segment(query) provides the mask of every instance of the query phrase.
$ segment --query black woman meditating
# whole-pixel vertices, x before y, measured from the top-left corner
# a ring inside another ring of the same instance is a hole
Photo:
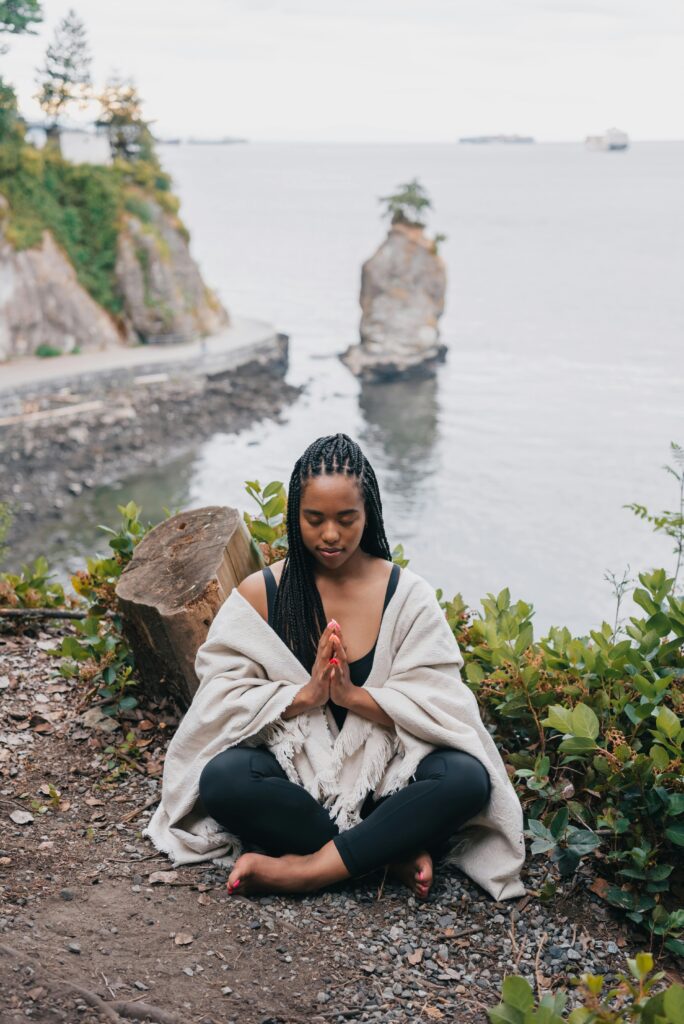
[[[437,858],[457,866],[497,900],[523,895],[519,873],[525,855],[521,806],[495,743],[481,720],[475,696],[459,675],[464,660],[432,586],[416,572],[392,563],[375,472],[358,445],[345,433],[315,439],[295,464],[288,487],[286,558],[245,578],[220,608],[195,659],[199,688],[166,753],[161,802],[144,834],[177,865],[210,859],[229,868],[228,893],[309,892],[386,867],[420,899],[429,897]]]

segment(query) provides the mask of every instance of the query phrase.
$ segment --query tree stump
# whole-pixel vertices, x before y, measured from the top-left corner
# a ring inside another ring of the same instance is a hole
[[[132,559],[120,577],[116,590],[123,614],[124,633],[133,650],[140,679],[146,692],[158,699],[165,695],[172,696],[182,708],[188,707],[199,684],[194,669],[196,654],[216,613],[232,589],[264,563],[239,512],[229,507],[211,506],[175,515],[157,526],[138,544]]]

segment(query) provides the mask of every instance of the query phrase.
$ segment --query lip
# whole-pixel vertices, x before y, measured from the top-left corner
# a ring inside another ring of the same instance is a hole
[[[342,553],[343,549],[339,549],[332,551],[327,551],[323,549],[317,549],[320,554],[327,558],[333,558]]]

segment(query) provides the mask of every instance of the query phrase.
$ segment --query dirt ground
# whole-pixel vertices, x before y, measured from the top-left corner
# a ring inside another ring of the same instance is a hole
[[[543,858],[528,859],[523,877],[529,893],[520,900],[496,903],[458,872],[440,874],[427,906],[420,905],[395,883],[384,883],[381,874],[312,897],[229,898],[224,886],[226,871],[208,863],[176,869],[140,835],[159,795],[165,745],[178,719],[172,709],[158,705],[135,709],[124,724],[144,744],[139,755],[112,772],[106,747],[124,736],[98,709],[81,707],[79,685],[58,675],[58,662],[47,653],[64,629],[45,625],[13,633],[0,627],[0,1018],[3,1024],[32,1020],[46,1023],[154,1020],[164,1024],[254,1024],[340,1021],[344,1020],[487,1022],[486,1009],[498,1003],[501,976],[517,969],[541,988],[564,983],[580,970],[609,971],[624,968],[624,956],[648,947],[644,936],[628,931],[590,889],[590,878],[581,875],[553,902],[541,902],[534,893],[548,869]],[[679,981],[674,965],[664,958],[659,965]]]

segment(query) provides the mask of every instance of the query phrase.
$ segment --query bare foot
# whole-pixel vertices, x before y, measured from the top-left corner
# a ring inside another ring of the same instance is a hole
[[[229,894],[247,895],[257,892],[310,892],[350,876],[333,843],[329,842],[316,853],[308,855],[289,855],[275,857],[254,853],[247,853],[239,857],[230,873],[226,884]]]
[[[389,866],[389,871],[412,890],[419,899],[427,899],[433,880],[433,863],[430,854],[426,851],[422,851],[415,856],[404,861],[396,862]]]

